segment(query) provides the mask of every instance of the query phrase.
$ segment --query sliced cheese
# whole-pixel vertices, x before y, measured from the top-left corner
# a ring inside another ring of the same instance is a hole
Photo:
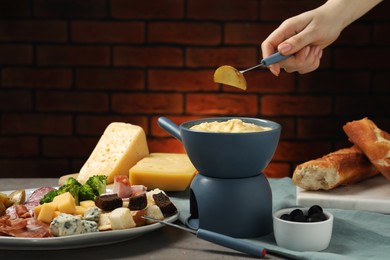
[[[78,177],[78,181],[83,184],[93,175],[106,175],[108,184],[114,183],[114,177],[118,175],[128,175],[129,169],[133,166],[140,160],[149,154],[146,137],[145,133],[141,127],[126,123],[114,122],[109,125],[104,132],[90,156],[81,169]]]
[[[142,159],[134,166],[129,170],[130,183],[133,185],[141,184],[145,186],[149,189],[153,189],[158,188],[165,191],[184,191],[189,185],[196,172],[196,170],[186,154],[164,153],[151,153],[149,156]]]

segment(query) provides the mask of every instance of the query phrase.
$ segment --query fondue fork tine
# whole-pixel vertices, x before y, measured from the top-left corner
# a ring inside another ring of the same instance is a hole
[[[245,253],[253,256],[260,257],[264,257],[266,254],[266,249],[262,248],[259,246],[243,240],[238,239],[215,232],[202,229],[199,228],[197,231],[175,224],[145,216],[142,216],[142,218],[153,221],[180,229],[197,235],[197,237],[213,243]]]

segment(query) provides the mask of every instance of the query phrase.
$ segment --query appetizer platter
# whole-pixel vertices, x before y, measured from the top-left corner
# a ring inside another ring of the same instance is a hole
[[[4,227],[0,221],[0,249],[15,250],[44,250],[65,249],[89,247],[101,245],[105,245],[129,240],[163,227],[163,225],[159,223],[146,223],[146,221],[142,223],[137,222],[137,226],[129,228],[123,228],[114,229],[110,227],[105,230],[101,230],[94,232],[90,232],[60,236],[53,236],[49,234],[48,237],[33,237],[37,235],[35,233],[29,234],[28,230],[38,229],[39,225],[35,227],[30,226],[36,222],[30,223],[29,229],[25,230],[23,234],[18,237],[5,234],[1,232]],[[39,193],[43,190],[59,190],[61,187],[44,187],[42,188],[22,190],[25,192],[26,203],[29,203],[29,199],[34,193]],[[177,220],[179,216],[179,212],[177,210],[173,213],[160,218],[167,222],[171,223]],[[14,191],[1,191],[1,195],[9,195],[16,192]],[[152,196],[152,193],[157,194],[163,191],[158,190],[149,191],[148,197]],[[104,194],[114,194],[112,188],[107,188]],[[127,209],[128,205],[127,199],[123,199],[124,203],[122,209]],[[147,213],[145,209],[144,215],[151,214],[156,217],[155,213]],[[37,219],[33,215],[32,218]]]

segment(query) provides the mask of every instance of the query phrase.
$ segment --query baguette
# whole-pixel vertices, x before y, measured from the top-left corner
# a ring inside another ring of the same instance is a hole
[[[370,162],[367,158],[356,146],[352,146],[352,147],[339,150],[326,155],[320,158],[306,162],[297,166],[293,174],[293,183],[299,187],[308,190],[329,190],[337,187],[341,185],[346,185],[356,183],[378,174],[377,170]]]
[[[381,173],[390,181],[390,134],[378,128],[373,121],[372,121],[366,117],[362,119],[349,122],[343,126],[343,129],[348,136],[349,140],[357,146],[368,158],[371,162],[377,169]]]

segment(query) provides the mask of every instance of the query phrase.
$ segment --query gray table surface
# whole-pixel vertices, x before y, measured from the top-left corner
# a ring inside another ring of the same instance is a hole
[[[194,235],[181,230],[169,227],[164,227],[157,230],[134,239],[119,243],[102,246],[63,250],[30,251],[20,250],[0,250],[0,259],[65,259],[69,260],[74,259],[147,259],[254,259],[252,257],[230,249],[199,239]],[[0,191],[33,188],[44,186],[58,186],[58,179],[54,178],[44,178],[18,179],[0,178]],[[263,259],[285,259],[268,253]]]

